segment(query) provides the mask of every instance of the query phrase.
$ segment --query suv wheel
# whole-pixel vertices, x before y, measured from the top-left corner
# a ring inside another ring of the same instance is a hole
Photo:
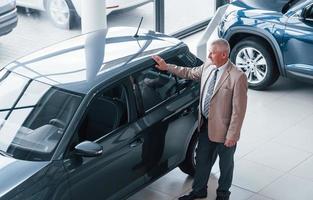
[[[77,16],[76,12],[70,0],[47,0],[47,11],[50,18],[54,25],[60,28],[65,29],[71,29],[75,24],[75,23]]]
[[[261,40],[257,38],[253,37],[249,37],[237,43],[232,49],[230,54],[230,58],[236,65],[238,67],[246,74],[248,79],[249,87],[253,89],[260,90],[265,89],[274,83],[277,79],[279,77],[279,73],[275,65],[276,63],[274,59],[273,55],[271,55],[271,49]]]
[[[191,176],[194,176],[195,172],[196,160],[196,151],[198,144],[198,134],[194,134],[189,144],[185,159],[179,166],[180,169],[185,173]]]

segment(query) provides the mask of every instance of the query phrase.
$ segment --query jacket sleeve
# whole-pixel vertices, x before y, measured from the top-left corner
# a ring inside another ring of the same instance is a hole
[[[168,64],[168,71],[182,78],[186,79],[197,80],[199,81],[201,78],[202,73],[204,65],[202,65],[198,67],[191,68],[178,66],[170,64]]]
[[[229,127],[227,133],[226,138],[238,141],[240,137],[240,132],[245,115],[246,111],[247,103],[247,91],[248,87],[246,74],[242,73],[239,78],[237,82],[235,84],[233,92],[232,109],[232,113]]]

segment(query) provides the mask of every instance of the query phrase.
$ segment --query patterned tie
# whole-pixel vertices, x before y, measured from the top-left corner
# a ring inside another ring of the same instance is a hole
[[[217,69],[212,70],[213,76],[209,83],[208,89],[207,93],[205,97],[204,104],[203,115],[207,118],[208,116],[210,104],[210,100],[211,100],[213,94],[214,88],[216,82],[217,76],[217,74],[219,70]]]

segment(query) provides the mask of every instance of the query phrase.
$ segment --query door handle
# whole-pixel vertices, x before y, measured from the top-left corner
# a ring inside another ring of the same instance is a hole
[[[143,143],[143,139],[142,138],[138,138],[130,144],[130,147],[133,148]]]

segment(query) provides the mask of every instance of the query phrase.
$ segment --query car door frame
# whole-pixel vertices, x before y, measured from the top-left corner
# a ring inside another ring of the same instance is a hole
[[[139,109],[138,121],[144,121],[148,123],[152,116],[146,117],[150,114],[163,107],[165,109],[172,109],[172,113],[171,113],[162,120],[162,122],[166,121],[170,121],[175,123],[175,119],[171,119],[173,118],[188,117],[192,117],[194,121],[187,127],[191,126],[190,130],[186,131],[185,136],[178,137],[176,141],[181,141],[180,146],[179,154],[174,154],[170,157],[168,157],[168,165],[161,163],[160,168],[161,170],[151,175],[151,173],[147,172],[146,173],[147,184],[155,180],[159,177],[178,166],[185,158],[189,143],[192,137],[196,130],[197,124],[197,108],[198,104],[196,102],[196,106],[192,106],[197,100],[198,95],[197,84],[195,84],[191,81],[186,84],[182,87],[179,87],[176,75],[172,74],[176,80],[176,86],[177,90],[174,95],[158,103],[146,111],[145,112],[142,103],[142,98],[137,99],[138,102],[137,105],[141,106]],[[181,62],[183,62],[181,57],[184,57],[189,50],[170,56],[166,56],[165,60],[177,59]],[[149,67],[141,68],[132,73],[132,75],[148,69],[154,66],[153,62],[148,61],[142,65],[148,66]],[[191,101],[183,106],[179,106],[175,105],[175,101],[177,102],[183,98],[187,98]],[[177,123],[173,126],[177,126],[177,124],[179,119],[176,119]],[[165,143],[165,150],[168,149]],[[190,67],[194,67],[192,64]],[[163,159],[167,159],[167,157],[163,158]],[[138,84],[136,87],[139,88]],[[162,167],[164,169],[162,172]]]
[[[125,87],[127,93],[129,106],[129,117],[128,123],[122,126],[99,138],[94,141],[100,144],[100,145],[108,141],[112,144],[120,142],[119,147],[115,146],[114,149],[118,149],[117,153],[120,152],[120,156],[126,155],[128,152],[127,147],[134,149],[131,145],[135,142],[136,144],[137,140],[136,134],[134,137],[124,138],[123,137],[125,134],[132,135],[132,134],[131,130],[136,129],[135,125],[132,122],[136,113],[132,109],[134,108],[133,103],[133,96],[131,92],[130,84],[126,84],[130,80],[123,78],[120,79],[116,79],[108,84],[103,84],[103,86],[98,88],[93,94],[89,101],[87,105],[91,103],[92,99],[96,98],[98,94],[118,85],[122,82]],[[128,194],[136,188],[140,187],[144,182],[144,176],[136,175],[137,180],[136,181],[125,184],[124,183],[125,187],[120,188],[119,190],[114,193],[110,194],[110,196],[106,196],[107,199],[118,199]],[[64,156],[64,166],[68,173],[71,173],[69,165],[71,157],[70,156],[70,151]],[[85,114],[81,114],[80,122],[77,126],[78,130],[83,119]],[[107,154],[111,159],[113,158],[111,154],[109,156],[108,152],[116,153],[114,150],[105,152],[103,153]],[[118,162],[119,156],[116,156],[111,162]],[[127,126],[133,126],[129,133],[126,133],[130,127]],[[136,149],[142,149],[139,145]],[[67,174],[68,178],[70,178],[70,174]],[[87,114],[87,111],[83,112]],[[69,185],[71,182],[69,179]],[[92,162],[91,160],[87,162]],[[114,177],[117,179],[119,177]],[[107,155],[102,155],[105,156]]]

